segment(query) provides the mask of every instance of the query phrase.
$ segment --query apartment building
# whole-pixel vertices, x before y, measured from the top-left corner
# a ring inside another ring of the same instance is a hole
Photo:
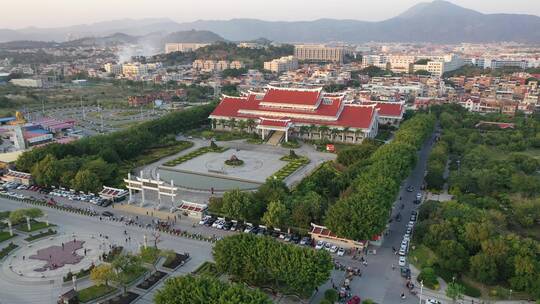
[[[271,60],[273,61],[264,62],[264,69],[267,70],[271,71],[274,73],[280,73],[284,72],[291,71],[298,69],[298,60],[293,56],[287,56],[283,57],[280,57],[282,58]]]
[[[111,74],[118,75],[122,74],[122,65],[120,64],[106,63],[103,67],[108,74]]]
[[[148,69],[146,65],[145,64],[137,63],[128,63],[122,65],[122,74],[126,77],[138,77],[143,76],[148,74]]]
[[[328,47],[324,45],[295,45],[294,57],[295,57],[300,61],[310,61],[331,62],[342,63],[344,58],[345,52],[344,48],[340,47]]]
[[[218,61],[214,60],[208,60],[196,59],[192,64],[192,68],[196,70],[200,70],[209,72],[218,71],[222,71],[226,69],[240,69],[246,66],[240,61],[232,61],[222,60]]]
[[[205,43],[166,43],[165,48],[165,53],[180,52],[191,52],[203,47],[210,45],[211,44]]]

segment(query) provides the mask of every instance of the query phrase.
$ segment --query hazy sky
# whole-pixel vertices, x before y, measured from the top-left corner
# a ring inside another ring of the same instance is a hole
[[[425,2],[421,0],[1,0],[0,7],[0,28],[18,28],[30,26],[47,27],[52,27],[128,18],[168,17],[176,21],[193,21],[199,19],[255,18],[267,20],[311,20],[321,18],[355,19],[376,21],[392,17],[400,13],[416,3]],[[485,13],[523,13],[540,15],[540,0],[451,0],[453,3]]]

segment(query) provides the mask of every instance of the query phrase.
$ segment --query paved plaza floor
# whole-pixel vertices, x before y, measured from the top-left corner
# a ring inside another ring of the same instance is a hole
[[[287,164],[287,162],[280,159],[285,153],[255,151],[230,149],[221,153],[216,153],[212,152],[204,154],[174,167],[175,169],[203,174],[207,174],[220,175],[226,178],[230,177],[259,182],[264,182],[270,176]],[[225,164],[225,161],[230,159],[234,155],[245,163],[240,166],[229,166]]]
[[[60,281],[69,272],[76,272],[93,264],[96,265],[100,263],[99,258],[103,253],[108,251],[110,243],[106,239],[88,235],[66,234],[48,238],[35,242],[21,246],[8,257],[2,264],[0,270],[0,279],[5,279],[23,284],[38,284],[43,282]]]

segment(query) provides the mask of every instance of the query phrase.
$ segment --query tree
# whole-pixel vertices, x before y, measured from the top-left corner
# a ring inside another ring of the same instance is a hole
[[[235,190],[225,192],[223,196],[221,209],[222,213],[230,217],[246,221],[251,219],[254,210],[252,209],[253,205],[251,195],[250,193],[240,191],[239,189],[233,189]]]
[[[288,224],[290,216],[289,210],[287,208],[282,202],[278,201],[273,201],[268,204],[267,210],[264,214],[262,220],[267,226],[278,228],[285,228]]]
[[[94,173],[87,169],[82,169],[77,172],[72,182],[72,187],[77,190],[81,191],[90,192],[97,192],[100,190],[102,183],[98,176]]]
[[[337,162],[346,166],[348,166],[358,161],[367,159],[377,150],[377,146],[371,141],[366,140],[362,144],[353,146],[353,147],[343,149],[338,151]]]
[[[239,234],[226,237],[216,243],[213,249],[213,255],[218,270],[229,275],[232,280],[258,286],[269,286],[274,289],[290,293],[295,293],[303,297],[308,297],[316,287],[328,280],[332,267],[332,262],[329,253],[325,251],[315,251],[309,248],[287,245],[269,237],[261,237],[251,234]]]
[[[11,223],[15,225],[21,222],[26,218],[35,219],[43,216],[44,215],[42,210],[38,208],[30,208],[26,209],[19,209],[12,211],[9,215],[9,219]]]
[[[338,301],[339,297],[339,296],[338,292],[334,289],[327,289],[324,294],[324,298],[330,302],[330,303],[334,303]]]
[[[217,303],[260,304],[271,304],[273,303],[265,293],[257,289],[252,289],[240,284],[222,282],[217,279],[205,276],[200,277],[186,276],[175,277],[167,280],[163,288],[159,289],[154,297],[155,304],[198,304]]]
[[[61,177],[61,173],[58,166],[58,161],[54,155],[48,153],[43,159],[33,166],[31,171],[32,175],[38,184],[43,185],[50,186],[55,185],[59,185],[60,177]]]
[[[90,274],[90,279],[97,285],[102,285],[109,286],[109,281],[113,280],[114,276],[114,274],[113,267],[109,264],[102,264],[93,268]]]
[[[455,274],[461,273],[467,269],[469,256],[465,248],[459,243],[453,240],[442,240],[437,248],[436,252],[438,257],[438,262],[441,267]]]
[[[463,299],[463,295],[465,291],[465,289],[463,285],[453,282],[452,282],[448,284],[446,291],[446,296],[447,296],[452,299],[455,304],[455,301],[459,299]]]
[[[140,257],[130,254],[126,254],[124,255],[119,255],[112,261],[111,266],[115,273],[115,275],[111,278],[114,282],[123,288],[123,292],[126,293],[127,289],[128,279],[131,274],[141,271],[142,267],[142,262]]]

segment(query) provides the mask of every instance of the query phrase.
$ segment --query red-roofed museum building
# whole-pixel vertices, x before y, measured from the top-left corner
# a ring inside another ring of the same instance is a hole
[[[321,88],[315,89],[281,88],[269,86],[264,93],[251,92],[241,97],[224,96],[219,104],[209,117],[212,121],[212,127],[218,130],[244,129],[251,132],[256,131],[264,139],[276,144],[282,141],[288,141],[289,136],[294,136],[307,139],[319,139],[324,138],[335,141],[358,143],[367,138],[372,138],[376,136],[378,131],[379,111],[376,104],[362,105],[345,101],[343,94],[332,94],[323,92]]]

